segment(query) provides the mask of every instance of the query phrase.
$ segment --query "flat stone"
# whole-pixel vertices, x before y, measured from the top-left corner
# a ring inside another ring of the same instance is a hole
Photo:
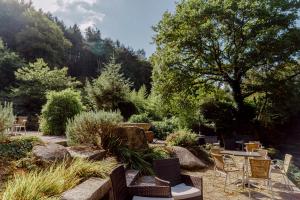
[[[92,160],[101,160],[105,157],[106,153],[106,151],[104,150],[94,149],[90,147],[81,146],[79,147],[67,147],[67,149],[70,154],[72,158],[82,158]]]
[[[92,177],[82,183],[71,189],[63,193],[61,197],[61,200],[99,200],[102,198],[110,191],[111,187],[111,183],[110,179],[101,179],[96,177]]]

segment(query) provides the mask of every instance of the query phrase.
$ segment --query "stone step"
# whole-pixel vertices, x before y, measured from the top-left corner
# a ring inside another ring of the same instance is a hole
[[[110,179],[101,179],[96,177],[92,177],[82,183],[71,189],[63,193],[61,197],[61,200],[99,200],[106,196],[108,196],[107,195],[111,189],[111,183]]]

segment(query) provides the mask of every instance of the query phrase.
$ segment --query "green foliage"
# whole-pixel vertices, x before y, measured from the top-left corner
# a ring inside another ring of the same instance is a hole
[[[86,89],[89,97],[97,109],[114,110],[118,109],[118,104],[125,101],[130,90],[131,83],[126,79],[121,71],[121,65],[116,63],[114,57],[110,63],[106,65],[100,76],[91,83],[87,82]]]
[[[16,175],[13,179],[8,182],[2,197],[3,200],[33,200],[37,199],[50,200],[59,199],[60,195],[65,191],[74,187],[81,182],[92,176],[103,178],[107,177],[113,168],[117,166],[117,162],[113,159],[108,159],[101,161],[94,162],[80,159],[76,159],[69,164],[66,161],[58,165],[53,165],[48,168],[44,170],[36,171],[32,171],[26,174],[22,175]]]
[[[2,39],[0,37],[0,79],[1,83],[0,87],[0,91],[14,84],[15,78],[14,72],[19,68],[24,65],[23,60],[15,53],[10,51],[3,43]]]
[[[26,156],[32,149],[35,144],[37,144],[41,143],[40,139],[36,137],[20,137],[22,138],[18,138],[6,141],[7,142],[0,143],[0,157],[5,157],[3,158],[8,159],[17,160]]]
[[[258,0],[251,1],[241,0],[208,1],[204,0],[187,0],[178,2],[175,13],[166,12],[162,19],[154,29],[157,33],[154,39],[158,49],[151,59],[154,66],[153,78],[154,84],[158,91],[165,91],[164,99],[167,99],[168,95],[183,91],[193,96],[201,85],[218,85],[224,87],[230,87],[230,92],[237,108],[237,118],[242,120],[245,112],[245,99],[257,92],[266,91],[266,87],[253,81],[253,77],[271,73],[286,67],[285,63],[291,63],[295,66],[291,72],[291,76],[295,76],[299,73],[298,54],[300,47],[300,29],[296,24],[300,4],[296,1],[278,0],[280,1]]]
[[[179,120],[175,118],[171,118],[169,119],[165,118],[161,121],[156,121],[152,122],[154,135],[155,135],[155,138],[162,139],[166,139],[167,135],[174,132],[175,130],[179,129],[178,121]]]
[[[137,114],[133,115],[129,118],[128,122],[135,123],[150,123],[150,121],[151,121],[149,116],[148,113],[143,113],[141,114]]]
[[[126,167],[133,169],[139,170],[143,173],[149,175],[154,175],[152,167],[153,160],[158,159],[168,158],[169,157],[169,153],[163,149],[159,148],[151,148],[147,150],[139,151],[131,149],[130,149],[125,145],[116,137],[110,137],[109,139],[108,148],[111,153],[117,156],[120,161],[126,164]]]
[[[11,128],[14,122],[15,118],[13,112],[13,108],[12,103],[10,103],[4,102],[3,106],[0,102],[0,137],[4,134],[7,129]]]
[[[72,119],[75,115],[81,112],[84,108],[83,103],[82,105],[80,93],[71,89],[67,89],[59,92],[52,91],[47,94],[47,103],[43,107],[42,112],[41,129],[45,135],[65,135],[66,125],[68,119]]]
[[[187,147],[194,146],[198,144],[198,138],[197,134],[191,132],[187,130],[179,130],[173,133],[168,135],[166,139],[166,143],[171,146],[178,146]]]
[[[32,114],[40,113],[41,108],[46,102],[46,92],[53,90],[58,91],[63,90],[67,88],[73,88],[79,85],[79,82],[67,75],[67,68],[63,68],[61,69],[55,68],[51,70],[47,63],[45,63],[43,59],[37,59],[36,62],[32,63],[17,70],[15,74],[18,81],[18,86],[13,91],[14,102],[19,111],[19,112],[28,114],[29,113],[34,113]]]
[[[206,102],[204,102],[201,106],[201,112],[205,120],[210,123],[214,123],[215,127],[216,127],[217,131],[224,132],[224,131],[229,132],[231,132],[234,127],[234,121],[236,110],[231,103],[213,100],[214,99],[211,99]]]
[[[68,145],[82,145],[80,144],[94,145],[100,147],[102,147],[105,137],[110,134],[112,128],[113,128],[119,123],[123,121],[122,115],[118,112],[108,112],[100,110],[96,112],[91,111],[89,112],[83,112],[77,115],[72,119],[68,121],[66,133],[68,141]]]

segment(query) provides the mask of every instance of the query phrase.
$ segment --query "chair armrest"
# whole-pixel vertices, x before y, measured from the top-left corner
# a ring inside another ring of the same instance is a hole
[[[143,185],[144,186],[133,185],[135,186],[130,186],[128,187],[130,195],[134,196],[151,197],[171,197],[171,187],[169,186],[155,186],[151,185],[147,186]]]
[[[169,186],[170,188],[170,182],[168,181],[163,180],[157,177],[155,177],[155,184],[158,186]]]
[[[193,176],[191,175],[181,174],[182,180],[186,185],[198,188],[198,190],[199,188],[201,192],[203,195],[203,181],[202,177]]]

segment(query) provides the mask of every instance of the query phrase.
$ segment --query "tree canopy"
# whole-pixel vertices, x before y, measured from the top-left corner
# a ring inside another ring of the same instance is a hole
[[[156,33],[154,40],[157,45],[157,50],[152,59],[155,66],[153,75],[154,83],[159,91],[171,94],[183,90],[195,94],[200,84],[213,85],[223,88],[228,86],[238,109],[239,117],[242,117],[245,107],[245,99],[257,92],[262,92],[265,88],[255,81],[255,77],[265,78],[279,70],[284,70],[289,66],[289,75],[285,78],[298,76],[300,69],[298,61],[300,50],[300,29],[296,25],[300,3],[298,1],[282,0],[275,1],[269,0],[253,0],[249,1],[241,0],[183,0],[177,4],[175,13],[166,12],[162,19],[154,29]]]

